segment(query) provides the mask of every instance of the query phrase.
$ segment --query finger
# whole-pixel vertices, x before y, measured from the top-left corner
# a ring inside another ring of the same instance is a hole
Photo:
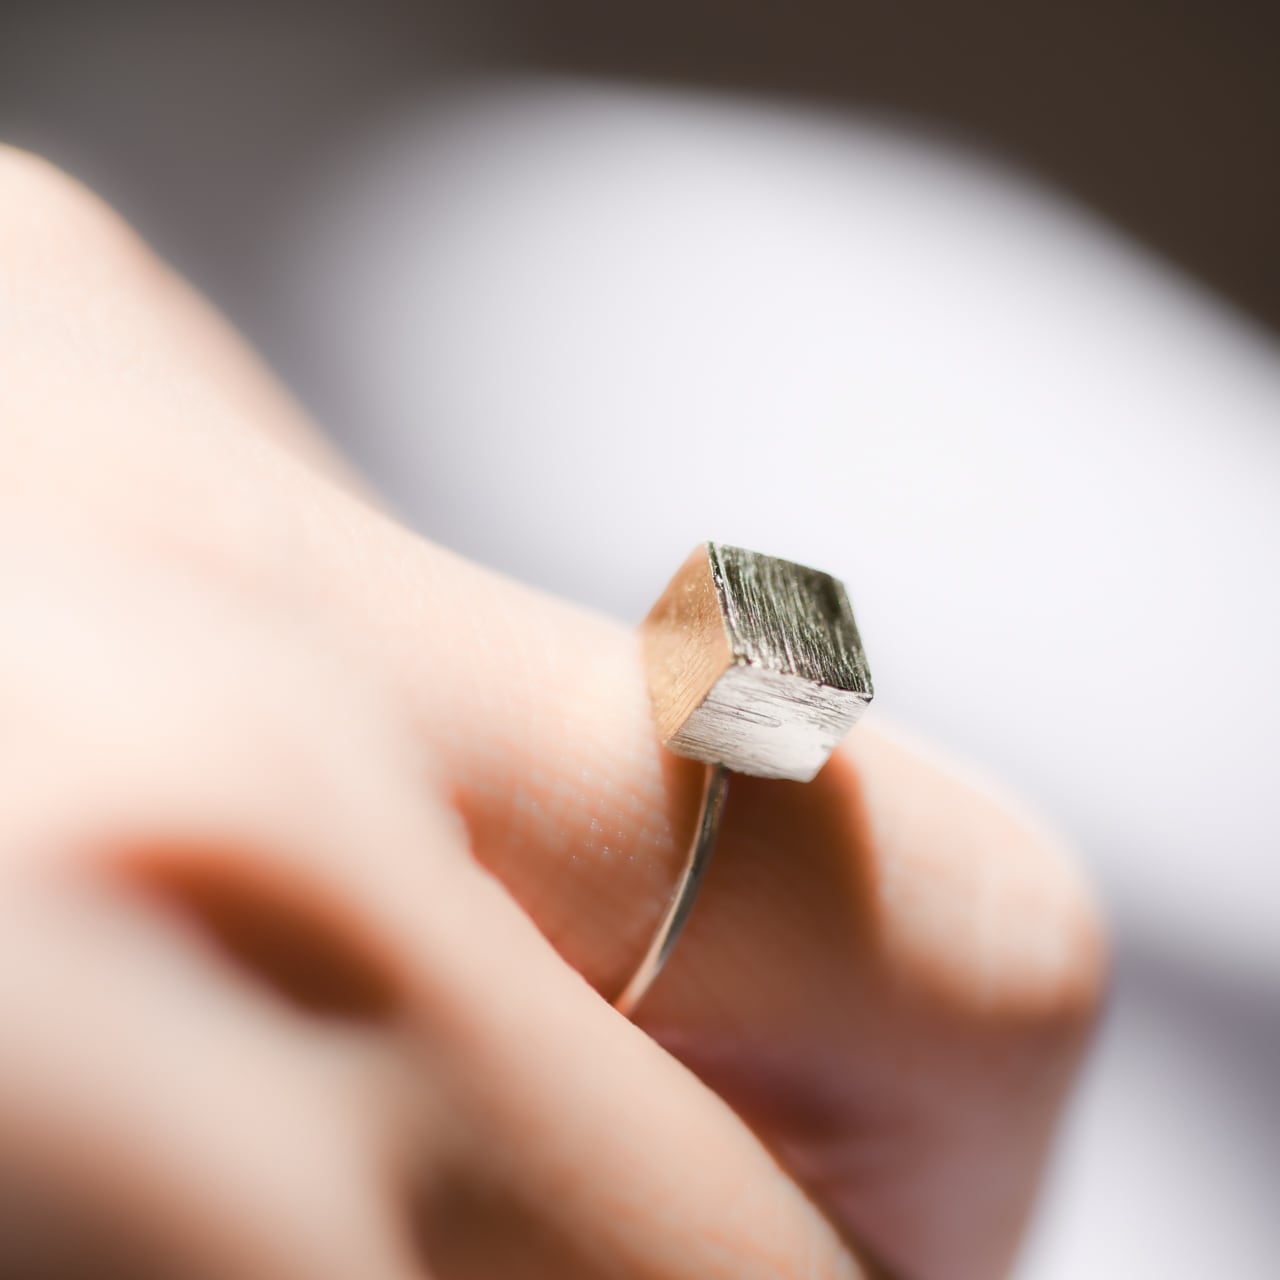
[[[449,982],[410,996],[400,1034],[376,1053],[373,1038],[301,1027],[247,991],[155,912],[113,896],[67,891],[4,895],[4,972],[24,974],[22,985],[5,980],[5,1048],[0,1054],[0,1121],[5,1171],[23,1187],[40,1186],[65,1220],[104,1222],[116,1251],[77,1260],[76,1278],[110,1273],[223,1277],[550,1277],[580,1280],[615,1274],[642,1280],[862,1275],[828,1224],[721,1102],[571,978],[506,898],[473,873],[446,884],[465,913],[466,929],[437,931],[429,908],[422,923],[450,956]],[[90,1009],[90,1017],[48,1017],[48,1008]],[[0,1271],[14,1259],[7,1240]]]
[[[855,1277],[862,1273],[826,1221],[724,1104],[597,997],[551,950],[513,900],[467,856],[465,834],[403,757],[416,758],[373,692],[341,679],[342,666],[289,632],[167,572],[102,550],[42,538],[36,564],[17,540],[0,537],[2,622],[0,693],[16,704],[23,751],[5,759],[26,797],[0,828],[0,1140],[6,1173],[48,1190],[63,1213],[106,1222],[153,1274],[222,1276],[517,1277]],[[251,757],[227,750],[250,731],[257,739]],[[198,687],[183,675],[187,661],[204,674]],[[77,796],[71,816],[57,800]]]
[[[392,1160],[377,1093],[390,1066],[357,1037],[313,1031],[261,999],[161,914],[118,897],[46,885],[18,893],[11,884],[0,898],[0,992],[4,1023],[0,1049],[0,1221],[8,1198],[14,1223],[0,1241],[0,1275],[78,1280],[109,1276],[316,1280],[357,1275],[400,1280],[421,1274],[383,1189]],[[26,1232],[21,1248],[11,1233],[20,1225]],[[29,1221],[33,1199],[44,1220]]]
[[[253,1280],[363,1276],[402,1280],[425,1274],[395,1191],[402,1128],[425,1114],[400,1041],[398,955],[373,925],[391,839],[410,840],[418,852],[448,849],[416,800],[421,778],[377,696],[297,630],[159,567],[9,519],[0,528],[0,700],[7,709],[0,761],[12,785],[0,830],[0,1221],[35,1201],[46,1219],[26,1226],[24,1253],[6,1236],[0,1243],[0,1272],[27,1275],[172,1275]],[[86,1222],[97,1229],[87,1244],[78,1238]]]
[[[828,1223],[725,1104],[650,1040],[603,1003],[558,959],[497,882],[476,875],[458,890],[467,910],[452,917],[458,929],[445,944],[459,967],[443,1067],[464,1133],[448,1175],[425,1190],[418,1226],[429,1259],[444,1275],[578,1278],[613,1274],[651,1280],[809,1276],[853,1279],[867,1275]]]
[[[981,1278],[1004,1274],[1021,1232],[1058,1113],[1088,1034],[1103,983],[1104,950],[1092,898],[1056,841],[986,790],[870,725],[859,728],[816,782],[806,785],[733,780],[721,839],[686,934],[639,1014],[639,1021],[745,1115],[849,1233],[904,1275]],[[655,742],[633,635],[423,550],[416,570],[392,553],[370,558],[393,577],[363,579],[354,613],[376,619],[387,668],[404,673],[404,696],[453,783],[477,853],[501,878],[568,959],[608,996],[618,992],[657,926],[691,835],[701,769],[664,757]],[[416,599],[460,622],[447,629],[431,624]]]
[[[246,460],[260,459],[263,445],[304,462],[310,471],[368,497],[368,489],[311,425],[294,400],[252,355],[238,334],[189,286],[152,255],[124,222],[90,192],[43,160],[0,143],[0,331],[5,335],[5,378],[0,391],[0,427],[10,459],[31,458],[26,473],[0,469],[0,491],[22,494],[50,479],[67,499],[108,498],[111,491],[100,481],[130,467],[161,482],[152,494],[162,508],[177,474],[154,464],[212,431],[241,446]],[[136,438],[150,448],[117,450],[105,474],[91,440],[97,436],[104,447],[117,430],[117,441]]]

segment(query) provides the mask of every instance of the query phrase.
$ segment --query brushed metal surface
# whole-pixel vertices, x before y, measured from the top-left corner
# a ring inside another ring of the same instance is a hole
[[[805,781],[813,778],[874,696],[870,673],[846,591],[838,579],[802,565],[723,544],[707,543],[695,549],[653,608],[643,628],[649,685],[659,733],[665,746],[676,753],[744,773]]]

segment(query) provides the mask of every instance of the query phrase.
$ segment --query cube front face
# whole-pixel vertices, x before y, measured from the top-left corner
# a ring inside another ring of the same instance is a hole
[[[655,605],[643,627],[646,664],[657,726],[665,747],[679,754],[754,775],[807,781],[815,775],[873,697],[871,678],[847,596],[838,580],[802,565],[710,542],[694,550]]]

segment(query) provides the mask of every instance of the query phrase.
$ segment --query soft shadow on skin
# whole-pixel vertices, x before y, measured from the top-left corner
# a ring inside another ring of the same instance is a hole
[[[883,1090],[884,1043],[911,1039],[886,1027],[896,1017],[884,995],[891,978],[885,956],[885,895],[859,765],[839,752],[810,784],[733,777],[722,836],[685,934],[640,1012],[638,1022],[712,1088],[723,1095],[751,1128],[769,1137],[776,1156],[811,1188],[833,1190],[832,1174],[849,1158],[856,1134],[856,1161],[875,1161],[903,1139],[902,1115]],[[880,1276],[879,1264],[845,1233],[868,1276]],[[879,1041],[880,1049],[863,1054],[854,1048]]]
[[[541,1280],[553,1276],[568,1280],[583,1280],[613,1271],[610,1266],[567,1231],[557,1227],[552,1216],[500,1186],[498,1176],[489,1181],[457,1170],[442,1178],[438,1169],[418,1180],[411,1192],[408,1211],[412,1244],[431,1275],[456,1280]]]
[[[179,1264],[156,1245],[125,1225],[117,1216],[29,1169],[0,1168],[0,1280],[178,1280],[201,1280],[186,1260]]]
[[[843,1054],[824,1084],[823,1060],[831,1057],[830,1046],[866,1024],[873,1015],[869,993],[880,985],[884,966],[879,954],[883,899],[861,779],[855,762],[837,753],[815,780],[806,784],[733,776],[724,828],[688,927],[640,1014],[640,1023],[698,1074],[720,1088],[731,1077],[734,1103],[745,1118],[783,1123],[790,1131],[827,1131],[834,1106],[848,1113],[850,1072]],[[803,1060],[807,1089],[795,1088],[797,1062]]]
[[[253,853],[180,843],[152,844],[127,850],[109,861],[128,887],[175,916],[248,979],[309,1016],[377,1024],[393,1018],[403,1001],[399,978],[374,939],[365,937],[350,912],[318,888],[273,867],[273,860]]]

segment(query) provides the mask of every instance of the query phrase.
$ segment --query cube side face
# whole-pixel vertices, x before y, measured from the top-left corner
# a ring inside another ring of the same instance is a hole
[[[733,661],[719,597],[715,589],[707,544],[695,548],[659,598],[641,628],[644,660],[657,731],[664,746],[681,753],[674,743],[680,731]]]
[[[739,773],[809,782],[820,770],[836,746],[858,720],[870,700],[861,693],[819,685],[797,676],[736,662],[726,670],[667,745],[676,753],[712,763],[723,763]]]
[[[735,660],[772,671],[795,676],[813,684],[861,695],[869,701],[873,694],[871,676],[846,590],[837,578],[802,565],[723,544],[710,543],[708,556]]]

